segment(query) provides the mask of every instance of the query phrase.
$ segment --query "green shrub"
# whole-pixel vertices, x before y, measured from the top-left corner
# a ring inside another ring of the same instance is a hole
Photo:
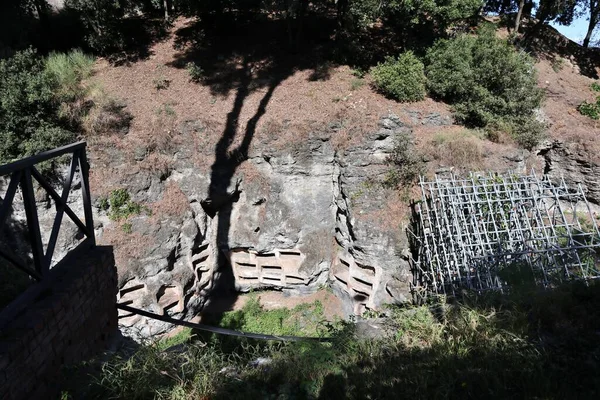
[[[86,92],[85,88],[81,85],[81,81],[91,76],[94,63],[94,58],[85,54],[80,50],[74,50],[68,53],[59,53],[53,52],[49,54],[45,61],[45,67],[47,71],[55,80],[58,86],[55,95],[62,101],[72,101],[85,96]]]
[[[198,83],[204,80],[205,76],[205,74],[204,70],[200,66],[193,62],[188,62],[186,65],[186,69],[188,72],[190,76],[190,80],[193,82]]]
[[[428,51],[426,59],[427,66],[426,71],[429,91],[434,96],[453,104],[456,119],[468,126],[485,128],[492,126],[496,128],[500,127],[515,138],[523,147],[530,148],[536,145],[543,137],[544,125],[535,119],[535,111],[542,105],[543,93],[537,86],[537,81],[533,59],[523,52],[516,51],[507,41],[497,38],[490,32],[486,31],[477,36],[462,35],[450,40],[440,40]]]
[[[600,98],[594,103],[590,103],[586,101],[579,105],[578,110],[582,115],[587,116],[592,119],[596,120],[600,119]]]
[[[594,103],[590,103],[586,101],[579,105],[578,110],[581,114],[587,116],[592,119],[596,120],[600,119],[600,94]],[[594,82],[591,86],[592,91],[596,92],[600,92],[600,85],[598,82]]]
[[[261,304],[259,298],[254,296],[239,310],[225,313],[220,323],[222,327],[248,332],[276,335],[319,336],[325,334],[323,322],[325,319],[323,306],[319,301],[309,304],[300,304],[292,309],[284,308],[280,308],[269,310],[265,310]]]
[[[402,133],[397,136],[395,146],[392,152],[387,158],[387,162],[391,167],[384,182],[385,186],[393,187],[404,186],[410,186],[418,180],[420,175],[425,174],[425,163],[422,155],[415,148],[412,136],[407,133]]]
[[[75,135],[64,127],[68,126],[59,118],[58,111],[60,101],[57,95],[61,90],[60,82],[52,72],[46,69],[44,59],[38,56],[33,49],[17,52],[13,57],[0,61],[0,164],[4,163],[69,143],[74,140]]]
[[[401,102],[412,102],[424,99],[426,92],[425,87],[426,79],[424,73],[424,64],[410,51],[402,54],[396,59],[389,57],[384,62],[379,64],[371,70],[375,88],[386,95]]]
[[[108,199],[109,207],[109,218],[116,221],[127,218],[132,215],[136,215],[142,213],[142,211],[149,213],[149,209],[131,200],[129,193],[126,189],[117,189],[112,191]]]

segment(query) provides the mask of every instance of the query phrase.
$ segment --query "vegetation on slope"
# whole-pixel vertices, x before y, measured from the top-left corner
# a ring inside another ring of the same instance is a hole
[[[525,292],[499,296],[491,295],[449,303],[440,298],[418,307],[389,309],[386,313],[391,335],[381,339],[358,338],[349,322],[330,325],[331,343],[303,342],[282,344],[234,340],[194,339],[169,351],[156,344],[139,347],[136,353],[127,357],[114,356],[77,388],[70,389],[73,394],[84,388],[87,398],[152,399],[227,398],[267,398],[290,399],[317,398],[373,399],[396,398],[543,398],[547,399],[594,398],[600,393],[600,380],[596,372],[600,362],[600,348],[596,333],[600,327],[600,286],[576,284],[544,292]],[[230,321],[244,319],[257,327],[270,326],[275,315],[289,316],[291,311],[257,312],[257,305],[253,304],[224,319]],[[299,334],[306,333],[300,327],[285,332]]]
[[[52,53],[46,58],[40,57],[32,48],[17,53],[11,58],[0,61],[0,164],[4,163],[69,143],[75,139],[74,129],[80,120],[83,107],[82,102],[86,92],[80,83],[91,74],[93,59],[76,50],[68,54]]]
[[[523,147],[532,148],[540,141],[545,127],[535,119],[535,112],[541,105],[544,93],[537,86],[537,80],[533,58],[521,51],[517,51],[506,41],[495,37],[495,33],[488,29],[484,29],[478,36],[462,35],[450,40],[440,40],[427,52],[427,74],[429,91],[435,96],[449,102],[454,106],[456,118],[468,126],[486,128],[492,137],[499,131],[511,134]]]

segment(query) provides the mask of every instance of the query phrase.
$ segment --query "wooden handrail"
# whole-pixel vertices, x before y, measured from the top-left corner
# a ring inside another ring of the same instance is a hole
[[[10,180],[5,196],[0,207],[0,236],[7,218],[11,211],[17,189],[21,189],[27,224],[28,240],[32,250],[33,260],[33,268],[20,262],[18,257],[0,249],[0,256],[35,279],[42,280],[48,275],[57,241],[61,224],[65,213],[86,237],[85,243],[95,246],[95,239],[89,185],[89,167],[87,162],[85,141],[72,144],[4,165],[0,167],[0,176],[10,174]],[[55,202],[56,214],[48,244],[44,251],[33,185],[35,179]],[[37,169],[35,165],[70,153],[72,157],[68,175],[63,185],[62,194],[59,194]],[[80,220],[67,203],[74,176],[78,170],[81,178],[81,188],[85,223]]]
[[[26,169],[40,163],[63,155],[72,153],[78,150],[85,149],[86,145],[85,140],[67,145],[32,156],[0,166],[0,176],[7,175],[17,171]]]

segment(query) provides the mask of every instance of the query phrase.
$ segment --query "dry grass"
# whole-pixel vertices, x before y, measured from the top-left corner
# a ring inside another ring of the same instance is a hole
[[[244,181],[250,184],[256,185],[260,186],[261,190],[266,193],[270,193],[270,184],[269,180],[265,176],[253,163],[249,162],[245,162],[240,165],[238,170],[243,176]]]
[[[151,153],[144,158],[138,165],[141,170],[149,171],[156,176],[163,178],[168,176],[172,170],[173,165],[173,161],[172,157],[163,154],[155,153]]]
[[[114,253],[117,270],[119,277],[126,276],[130,270],[129,261],[139,259],[146,255],[153,242],[153,238],[134,231],[129,233],[123,226],[128,223],[124,220],[113,223],[108,227],[104,231],[100,241],[102,245],[109,245],[114,247]]]
[[[189,200],[185,194],[181,190],[179,186],[176,182],[170,181],[166,186],[165,190],[161,199],[151,205],[152,214],[153,218],[157,219],[165,216],[174,217],[182,217],[189,209]]]
[[[104,168],[100,167],[96,168],[95,166],[90,169],[89,178],[90,190],[94,197],[103,198],[107,198],[115,187],[116,182],[114,181],[115,177],[115,171],[111,168]]]
[[[464,129],[455,132],[453,131],[440,132],[433,137],[430,148],[431,155],[444,166],[448,166],[466,170],[480,167],[483,157],[483,142],[482,135],[477,132]]]
[[[379,209],[364,213],[364,214],[357,213],[356,218],[373,223],[378,227],[387,232],[404,232],[408,225],[411,218],[410,199],[418,198],[419,191],[417,187],[413,186],[405,191],[390,189],[386,189],[384,206]]]

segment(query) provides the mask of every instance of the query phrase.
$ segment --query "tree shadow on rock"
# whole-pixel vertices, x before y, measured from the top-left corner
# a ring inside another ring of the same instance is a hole
[[[176,58],[173,64],[178,67],[183,67],[192,62],[204,70],[203,83],[216,95],[226,95],[232,91],[236,92],[232,108],[228,114],[222,134],[215,147],[215,161],[211,168],[211,175],[208,197],[201,203],[205,211],[216,223],[218,255],[218,270],[215,274],[209,298],[220,297],[220,310],[230,310],[237,298],[233,271],[228,258],[230,250],[229,240],[233,207],[239,198],[242,188],[236,174],[238,167],[247,160],[253,139],[259,122],[264,115],[275,91],[283,81],[298,71],[309,70],[313,79],[329,79],[329,69],[334,67],[333,63],[324,63],[321,57],[323,43],[320,38],[308,34],[303,37],[302,54],[290,49],[287,42],[280,37],[285,30],[284,21],[262,20],[230,25],[228,33],[224,35],[220,28],[203,25],[198,21],[175,32],[176,42],[184,49]],[[257,108],[244,127],[240,120],[246,99],[255,92],[261,92],[261,97]],[[220,322],[219,316],[214,323]]]

